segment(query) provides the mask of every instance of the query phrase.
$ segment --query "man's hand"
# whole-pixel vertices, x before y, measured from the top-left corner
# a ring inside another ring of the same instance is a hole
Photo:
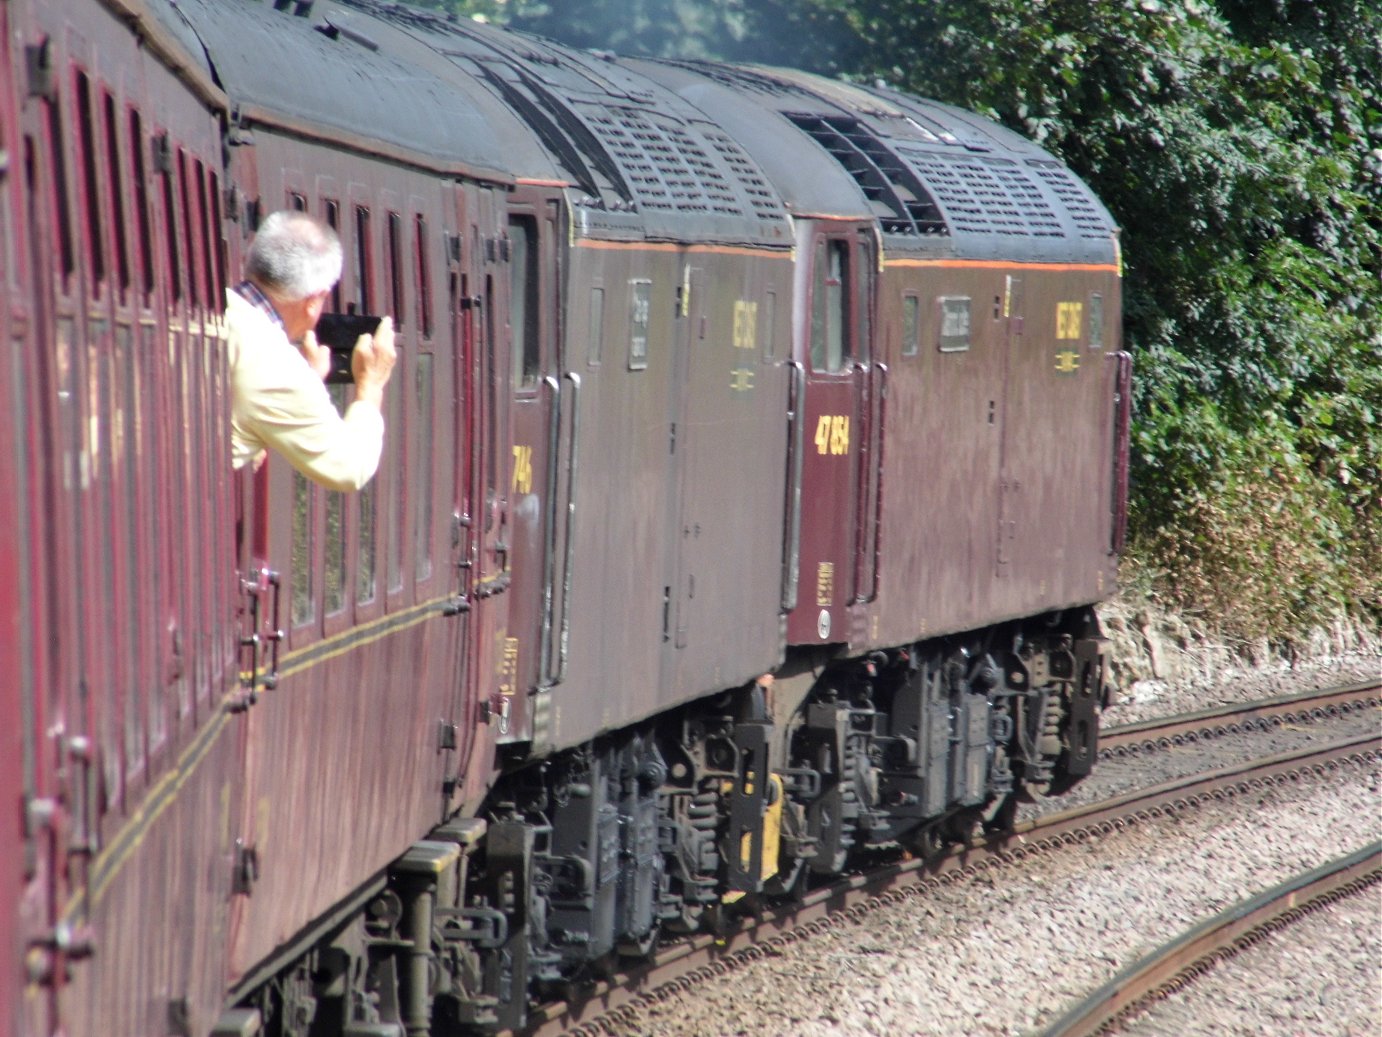
[[[352,369],[356,391],[355,399],[369,402],[382,410],[383,391],[389,379],[396,360],[396,352],[394,344],[394,330],[391,316],[384,316],[373,336],[361,334],[352,352]]]
[[[331,370],[331,352],[329,347],[319,344],[314,331],[308,330],[297,347],[307,361],[313,372],[324,380]]]

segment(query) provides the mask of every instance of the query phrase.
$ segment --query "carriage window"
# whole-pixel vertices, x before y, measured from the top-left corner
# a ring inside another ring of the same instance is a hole
[[[51,170],[54,195],[56,226],[58,237],[60,269],[64,279],[72,277],[76,266],[73,242],[73,229],[71,223],[71,208],[67,182],[65,148],[67,138],[63,129],[61,107],[55,100],[48,104],[48,152],[52,162]]]
[[[387,224],[387,239],[390,294],[389,312],[393,317],[395,328],[403,328],[405,321],[405,304],[404,261],[402,247],[401,217],[398,213],[389,212]]]
[[[192,209],[194,198],[189,182],[186,152],[178,148],[177,157],[178,182],[182,205],[182,228],[187,247],[186,257],[189,268],[187,272],[187,289],[189,298],[194,305],[204,303],[204,275],[197,246],[201,233],[200,222]]]
[[[143,146],[144,141],[141,117],[137,111],[131,111],[129,131],[130,138],[131,174],[133,182],[137,220],[136,231],[141,272],[141,284],[145,295],[153,293],[155,279],[149,198],[147,188]]]
[[[651,302],[651,281],[640,279],[630,281],[631,305],[630,317],[631,325],[628,367],[632,370],[646,369],[648,362],[648,342]]]
[[[971,301],[969,297],[944,297],[940,298],[941,320],[939,350],[943,352],[955,352],[968,350],[970,346],[971,316]]]
[[[165,133],[152,142],[156,157],[155,165],[162,175],[163,193],[163,217],[168,280],[174,301],[181,301],[183,297],[183,275],[179,249],[179,239],[177,225],[177,207],[176,188],[168,159],[170,143]]]
[[[150,391],[147,417],[142,403],[146,373],[156,361],[155,353],[159,331],[153,324],[141,324],[141,342],[129,371],[131,382],[131,403],[136,429],[133,436],[136,451],[149,460],[149,465],[141,464],[145,471],[158,469],[156,440],[158,423],[155,419],[159,410],[158,395]],[[147,692],[147,711],[150,748],[156,748],[166,740],[167,732],[165,684],[160,681],[149,681]],[[163,565],[153,564],[146,567],[146,575],[150,584],[150,601],[164,602],[166,593],[164,588],[169,576]],[[146,517],[144,528],[151,557],[157,557],[157,532],[150,517]],[[158,486],[159,475],[151,473],[148,477],[150,486]],[[141,138],[135,137],[133,147],[138,151],[141,147]],[[158,660],[157,648],[151,652],[151,659]],[[150,505],[150,513],[156,513],[154,506]]]
[[[915,294],[909,293],[903,296],[903,323],[901,355],[906,356],[915,356],[919,353],[920,330],[920,306],[919,297]]]
[[[426,248],[427,242],[427,231],[425,218],[420,213],[415,216],[415,251],[417,267],[418,291],[418,303],[422,335],[427,338],[431,338],[433,333],[433,318],[431,308],[430,275]]]
[[[372,313],[372,255],[370,233],[370,213],[366,207],[356,207],[356,247],[354,251],[355,263],[355,279],[357,298],[360,312],[367,314]]]
[[[811,360],[813,371],[835,373],[843,370],[847,358],[845,331],[847,327],[845,288],[848,274],[845,242],[820,240],[817,246],[813,274],[811,329]]]
[[[315,617],[312,546],[315,496],[312,485],[303,474],[293,470],[294,501],[293,505],[291,558],[292,572],[292,621],[294,626],[308,622]]]
[[[591,292],[588,331],[588,366],[597,367],[601,361],[604,330],[604,312],[605,292],[602,287],[592,287]]]
[[[1090,296],[1089,307],[1089,347],[1094,348],[1102,348],[1104,344],[1104,326],[1103,299],[1101,294],[1095,293]]]
[[[121,174],[124,168],[119,159],[118,123],[115,99],[107,92],[104,96],[104,126],[107,172],[111,179],[111,190],[113,201],[112,219],[114,228],[118,285],[121,291],[127,291],[131,283],[128,233],[124,201],[125,182]]]
[[[218,305],[216,268],[214,235],[219,233],[219,223],[212,219],[211,202],[215,192],[208,196],[206,169],[200,161],[193,161],[193,173],[196,189],[196,199],[199,219],[198,231],[201,241],[201,276],[206,306],[214,308]]]
[[[375,523],[376,495],[375,488],[377,480],[372,478],[357,494],[358,510],[358,538],[356,584],[356,603],[365,603],[373,600],[376,593],[375,560],[376,550],[376,530]]]
[[[403,588],[403,564],[407,517],[404,476],[407,470],[407,430],[405,426],[404,403],[405,392],[400,388],[385,394],[389,408],[389,420],[387,426],[390,432],[386,439],[386,447],[391,444],[392,453],[391,478],[395,481],[389,494],[390,522],[387,549],[387,588],[392,593]],[[400,358],[398,381],[402,382],[403,363]]]
[[[510,237],[512,242],[510,300],[510,320],[512,339],[512,388],[517,389],[531,389],[536,385],[539,367],[538,318],[538,260],[536,236],[536,222],[530,217],[515,217],[510,220]]]
[[[336,200],[326,199],[324,205],[326,222],[338,235],[341,233],[339,204]],[[341,288],[339,280],[331,289],[330,308],[332,312],[342,312]]]
[[[431,573],[432,504],[433,390],[433,354],[426,353],[417,355],[415,383],[415,412],[417,419],[416,449],[414,453],[416,486],[414,524],[415,580],[425,580]]]
[[[209,239],[212,243],[211,255],[213,262],[213,305],[220,307],[226,288],[226,265],[225,242],[220,230],[224,225],[221,203],[222,196],[219,179],[214,170],[208,170],[208,177],[210,200],[210,224]]]
[[[329,616],[340,612],[344,607],[346,600],[347,562],[346,497],[344,493],[328,491],[325,495],[326,500],[324,546],[324,613]],[[338,412],[344,411],[347,405],[347,387],[341,383],[327,386],[330,397]]]
[[[94,118],[90,93],[90,83],[85,73],[77,73],[77,96],[82,168],[84,176],[84,197],[88,239],[88,257],[93,283],[98,284],[106,279],[106,271],[100,205],[101,180],[97,166]]]
[[[294,211],[301,212],[306,212],[308,207],[305,195],[295,192],[290,192],[289,197],[289,208]]]

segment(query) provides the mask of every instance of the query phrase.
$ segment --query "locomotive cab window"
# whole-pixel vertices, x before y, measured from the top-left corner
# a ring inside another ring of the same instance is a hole
[[[920,310],[920,297],[913,293],[906,293],[903,298],[902,340],[901,355],[909,357],[918,355],[921,333]]]
[[[959,352],[968,350],[970,346],[971,328],[971,301],[969,297],[943,297],[939,300],[940,308],[940,333],[938,347],[941,352]]]
[[[1088,313],[1089,347],[1094,348],[1103,348],[1104,342],[1103,299],[1101,294],[1095,293],[1090,296]]]
[[[598,367],[601,361],[604,324],[605,291],[603,287],[591,287],[588,333],[588,344],[587,363],[590,368]]]
[[[510,317],[512,340],[512,385],[515,390],[531,390],[536,387],[539,369],[538,308],[538,278],[536,222],[532,217],[513,217],[510,221],[511,259],[510,272]]]
[[[630,319],[631,323],[628,366],[630,370],[643,370],[648,366],[648,338],[650,322],[651,294],[651,281],[639,279],[630,281],[630,296],[631,300]]]
[[[844,369],[849,356],[846,330],[849,326],[846,289],[849,274],[846,242],[821,240],[817,243],[813,273],[811,324],[811,367],[816,372],[837,373]]]

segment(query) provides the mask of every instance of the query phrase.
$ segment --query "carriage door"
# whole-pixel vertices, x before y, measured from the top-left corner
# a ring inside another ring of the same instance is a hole
[[[509,442],[509,347],[508,310],[510,246],[504,225],[502,200],[494,191],[469,185],[457,188],[459,233],[451,237],[450,295],[456,334],[457,379],[461,401],[457,412],[456,491],[453,538],[458,590],[452,606],[463,624],[462,713],[488,726],[483,736],[501,741],[515,740],[523,721],[512,678],[506,615],[510,574]],[[468,762],[468,747],[461,746],[460,763]],[[463,731],[473,732],[474,724],[462,724]]]
[[[513,431],[510,484],[512,584],[506,649],[510,680],[519,696],[513,707],[523,713],[510,735],[524,732],[532,738],[531,715],[546,707],[529,697],[536,691],[540,697],[563,678],[564,662],[561,635],[565,562],[563,493],[569,494],[569,483],[561,476],[559,435],[564,422],[573,422],[579,387],[577,376],[562,377],[555,346],[557,305],[556,258],[559,207],[556,201],[535,196],[530,203],[521,193],[510,202],[508,219],[510,371]]]
[[[4,898],[0,926],[10,937],[14,951],[50,943],[65,896],[62,867],[73,826],[64,813],[62,744],[54,744],[53,727],[64,717],[54,659],[44,650],[48,640],[37,635],[49,618],[47,587],[38,581],[55,563],[53,520],[37,504],[43,487],[57,484],[53,450],[44,451],[43,397],[37,390],[47,373],[39,343],[52,343],[50,264],[55,251],[44,237],[49,223],[43,219],[54,183],[40,120],[54,100],[28,99],[22,126],[14,92],[0,91],[0,284],[0,340],[5,343],[0,380],[5,415],[0,440],[0,525],[7,531],[0,546],[0,666],[6,676],[0,702],[17,730],[8,731],[8,749],[0,766],[0,787],[20,793],[18,804],[12,798],[0,842],[5,862],[0,877],[0,893]],[[0,982],[0,1028],[17,1026],[20,1033],[50,1033],[58,1028],[58,998],[64,970],[59,955],[46,949],[29,951],[45,973],[42,990],[25,991],[19,968],[9,964]],[[0,3],[0,77],[12,84],[10,5]]]
[[[872,526],[869,506],[875,495],[866,481],[869,432],[868,400],[873,377],[869,366],[868,319],[873,252],[865,228],[850,226],[839,229],[808,225],[801,253],[810,257],[799,296],[806,304],[797,321],[796,361],[804,368],[805,394],[799,417],[801,461],[800,578],[796,606],[789,619],[789,640],[793,643],[848,641],[847,612],[849,605],[872,596],[874,585],[872,550],[866,548]]]

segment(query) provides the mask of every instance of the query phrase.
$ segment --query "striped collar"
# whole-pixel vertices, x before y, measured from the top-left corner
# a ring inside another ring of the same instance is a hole
[[[246,280],[235,286],[234,291],[249,303],[268,317],[281,329],[286,330],[283,320],[268,297],[252,281]]]

